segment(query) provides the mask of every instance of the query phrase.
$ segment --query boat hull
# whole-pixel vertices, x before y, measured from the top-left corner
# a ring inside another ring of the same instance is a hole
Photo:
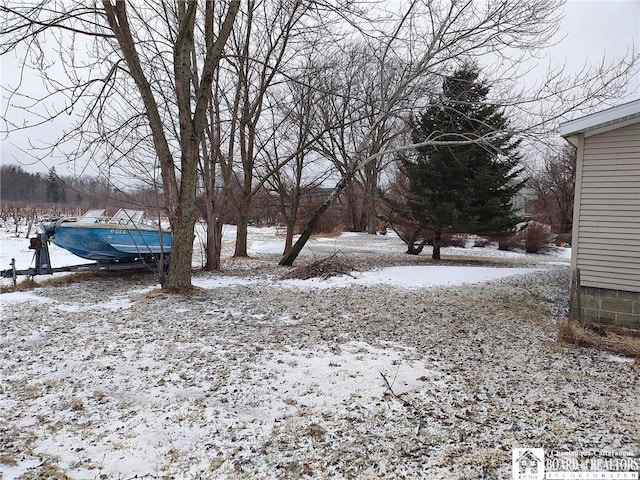
[[[161,231],[145,225],[134,226],[130,225],[106,224],[77,224],[70,222],[58,225],[50,237],[52,243],[78,256],[86,259],[107,262],[128,262],[137,260],[158,258],[161,254],[170,255],[172,243],[171,233],[167,231]]]

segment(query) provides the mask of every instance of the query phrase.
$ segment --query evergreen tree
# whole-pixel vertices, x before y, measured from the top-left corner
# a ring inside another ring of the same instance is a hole
[[[519,143],[507,130],[508,120],[499,108],[485,102],[490,89],[479,77],[479,68],[472,64],[465,64],[444,80],[441,97],[423,112],[413,127],[412,140],[416,145],[431,140],[435,142],[460,142],[443,145],[436,144],[417,147],[417,155],[412,160],[404,159],[402,163],[410,185],[409,211],[414,222],[433,233],[433,259],[440,259],[440,243],[442,232],[457,232],[499,234],[512,231],[520,220],[513,212],[511,201],[524,182],[516,180],[521,172],[517,150]]]
[[[54,204],[63,203],[66,201],[66,197],[63,180],[58,176],[54,166],[48,171],[47,184],[47,198],[48,202]]]

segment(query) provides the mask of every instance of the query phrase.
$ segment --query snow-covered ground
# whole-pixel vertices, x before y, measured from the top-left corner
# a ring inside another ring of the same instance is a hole
[[[301,283],[326,288],[347,284],[394,284],[406,287],[449,285],[487,281],[529,271],[528,269],[506,271],[502,268],[488,267],[446,266],[429,265],[415,268],[387,268],[382,271],[363,272],[352,277],[333,278],[326,281],[311,280]],[[307,257],[321,258],[335,253],[346,258],[353,254],[367,254],[372,260],[372,266],[378,258],[381,264],[387,264],[389,255],[400,256],[406,249],[405,244],[392,232],[385,236],[346,232],[336,237],[314,237],[308,243],[304,251]],[[494,262],[506,262],[511,266],[518,264],[527,265],[558,262],[562,264],[569,261],[571,249],[554,248],[548,255],[526,255],[521,252],[500,251],[495,244],[482,248],[468,248],[452,247],[442,248],[443,259],[470,260],[486,260]],[[0,230],[0,270],[9,269],[13,258],[17,269],[25,269],[34,265],[34,251],[29,249],[29,241],[23,237],[17,237],[13,234],[14,226]],[[282,252],[284,241],[284,232],[275,227],[249,228],[250,238],[248,253],[253,258],[265,257],[277,261],[277,256]],[[52,266],[70,266],[92,263],[53,244],[49,244]],[[223,258],[228,260],[232,257],[236,231],[235,226],[228,225],[223,229]],[[196,269],[204,265],[204,243],[205,235],[202,228],[197,228],[193,264]],[[195,279],[194,284],[201,286],[218,286],[227,282],[252,282],[251,278],[225,279]],[[428,246],[419,259],[429,259],[430,251]],[[2,285],[10,286],[12,279],[2,279]],[[295,285],[299,281],[286,281],[283,285]],[[402,263],[410,263],[412,258],[407,256]],[[56,273],[52,277],[64,276],[68,273]],[[252,269],[250,262],[246,267]]]
[[[250,229],[250,259],[231,259],[234,228],[225,230],[223,273],[194,273],[195,292],[188,296],[168,296],[159,289],[154,275],[75,275],[63,280],[43,281],[36,290],[0,294],[0,472],[2,480],[20,478],[128,479],[133,478],[203,479],[208,478],[412,478],[445,479],[511,478],[511,448],[525,446],[560,451],[616,449],[638,455],[640,419],[638,369],[629,360],[591,350],[564,347],[555,343],[555,325],[567,310],[569,249],[555,249],[544,256],[502,251],[492,248],[444,248],[442,263],[431,263],[428,250],[418,257],[403,255],[404,245],[397,237],[353,234],[313,239],[298,261],[299,265],[335,253],[355,265],[352,274],[325,280],[285,280],[288,270],[276,266],[284,237],[275,228]],[[32,254],[24,240],[1,233],[0,269],[15,257],[19,268],[27,267]],[[53,264],[70,264],[75,259],[53,247]],[[202,264],[200,245],[196,238],[195,268]]]

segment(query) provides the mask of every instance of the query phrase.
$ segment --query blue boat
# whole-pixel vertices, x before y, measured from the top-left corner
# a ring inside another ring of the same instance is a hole
[[[52,243],[80,257],[101,262],[122,262],[157,261],[162,255],[166,257],[171,253],[172,239],[170,231],[142,223],[143,211],[122,209],[105,222],[101,221],[105,210],[90,210],[77,219],[61,219],[53,223],[43,224],[44,231],[48,236]]]

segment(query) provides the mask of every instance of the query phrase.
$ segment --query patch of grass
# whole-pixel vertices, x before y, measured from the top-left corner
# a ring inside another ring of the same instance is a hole
[[[18,283],[14,286],[0,286],[0,293],[8,293],[20,291],[26,291],[31,290],[35,288],[40,287],[40,284],[30,277],[29,277],[24,280]]]
[[[141,295],[144,298],[151,299],[164,298],[168,297],[168,293],[160,288],[155,288]]]
[[[73,399],[71,403],[69,408],[74,411],[84,411],[85,407],[83,401],[80,399]]]
[[[77,283],[81,283],[88,280],[112,279],[115,278],[122,282],[135,283],[147,282],[158,275],[156,273],[143,271],[132,271],[124,270],[122,271],[87,271],[70,273],[65,275],[58,276],[54,278],[48,278],[45,282],[47,286],[64,286]]]
[[[193,301],[200,300],[206,300],[208,292],[207,289],[195,286],[190,286],[192,287],[181,289],[172,289],[156,288],[141,295],[142,298],[151,299],[162,299],[169,298],[173,296],[181,296]]]
[[[92,398],[100,404],[105,403],[107,403],[108,399],[108,396],[104,391],[100,390],[95,390]]]
[[[606,331],[596,331],[576,322],[572,322],[565,320],[559,324],[558,331],[557,341],[561,343],[572,344],[584,347],[588,347],[595,348],[624,356],[640,359],[640,338],[622,335]]]
[[[69,476],[56,465],[48,462],[45,462],[35,469],[31,469],[18,477],[18,480],[74,480]]]
[[[104,277],[104,272],[77,272],[63,275],[48,279],[47,286],[64,286],[82,282],[89,279],[95,279]]]
[[[20,396],[25,399],[36,399],[40,397],[43,393],[42,384],[27,384],[22,388],[16,389],[16,393]]]
[[[19,465],[16,459],[13,455],[7,454],[0,454],[0,463],[3,464],[13,466]]]
[[[221,467],[225,460],[223,456],[217,456],[211,459],[208,467],[207,472],[211,473],[216,471],[217,470]]]
[[[329,229],[320,229],[320,231],[312,233],[312,238],[335,238],[340,236],[345,230],[344,225],[340,224],[333,226]]]

